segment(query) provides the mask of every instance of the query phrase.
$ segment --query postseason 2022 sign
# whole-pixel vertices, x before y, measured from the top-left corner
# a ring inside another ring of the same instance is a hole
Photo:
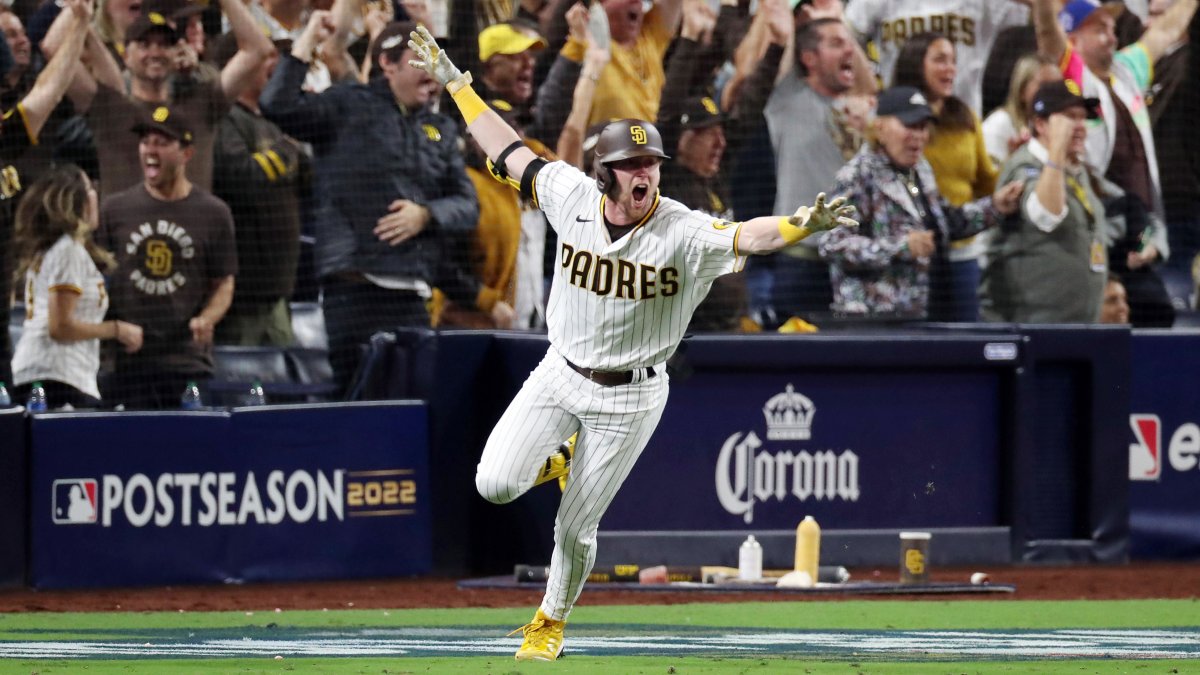
[[[33,586],[44,588],[334,578],[423,574],[431,568],[431,526],[426,405],[415,403],[374,403],[249,408],[223,412],[84,414],[54,414],[35,417],[31,427],[32,500],[30,577]]]

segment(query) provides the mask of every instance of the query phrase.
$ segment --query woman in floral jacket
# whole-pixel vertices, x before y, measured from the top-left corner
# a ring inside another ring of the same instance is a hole
[[[929,137],[929,124],[934,115],[922,94],[913,87],[893,87],[880,95],[869,144],[838,172],[833,194],[846,197],[860,212],[860,228],[832,230],[821,242],[820,254],[830,262],[835,312],[853,315],[882,315],[921,319],[927,317],[931,270],[946,273],[948,242],[969,238],[1016,211],[1023,184],[1017,181],[998,188],[994,194],[954,208],[939,194],[930,164],[922,156]]]

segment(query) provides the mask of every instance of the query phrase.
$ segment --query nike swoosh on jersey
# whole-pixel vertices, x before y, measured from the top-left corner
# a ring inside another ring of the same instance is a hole
[[[578,222],[593,222],[594,219],[585,219],[577,215],[576,220]]]

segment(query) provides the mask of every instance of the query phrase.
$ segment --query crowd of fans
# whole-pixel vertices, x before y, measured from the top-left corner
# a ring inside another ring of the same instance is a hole
[[[335,383],[345,390],[372,333],[401,326],[539,330],[556,264],[555,234],[510,182],[498,181],[434,80],[409,62],[408,36],[418,23],[432,28],[487,101],[538,155],[592,170],[590,150],[604,124],[623,117],[654,121],[665,142],[662,194],[725,221],[793,211],[823,192],[850,197],[861,226],[814,237],[719,280],[693,320],[692,331],[755,331],[882,321],[1113,323],[1165,327],[1193,308],[1200,235],[1200,137],[1189,128],[1200,109],[1197,0],[991,0],[956,13],[883,0],[663,0],[341,0],[36,0],[0,4],[0,295],[26,314],[18,346],[0,331],[0,376],[22,396],[34,381],[43,382],[52,406],[175,408],[186,384],[213,374],[213,344],[288,346],[293,340],[290,307],[297,298],[320,301]]]

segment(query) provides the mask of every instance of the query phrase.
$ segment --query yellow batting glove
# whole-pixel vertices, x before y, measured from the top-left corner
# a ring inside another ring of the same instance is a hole
[[[418,58],[409,61],[410,65],[427,73],[453,94],[462,87],[470,84],[472,80],[469,73],[464,74],[453,64],[446,53],[441,49],[436,40],[423,25],[418,25],[415,31],[411,32],[408,46]]]
[[[838,197],[827,205],[825,201],[825,193],[818,193],[813,207],[801,206],[792,217],[780,217],[778,227],[782,237],[788,245],[793,244],[814,233],[827,231],[839,226],[857,228],[858,222],[851,217],[855,211],[855,207],[846,203],[845,197]]]

